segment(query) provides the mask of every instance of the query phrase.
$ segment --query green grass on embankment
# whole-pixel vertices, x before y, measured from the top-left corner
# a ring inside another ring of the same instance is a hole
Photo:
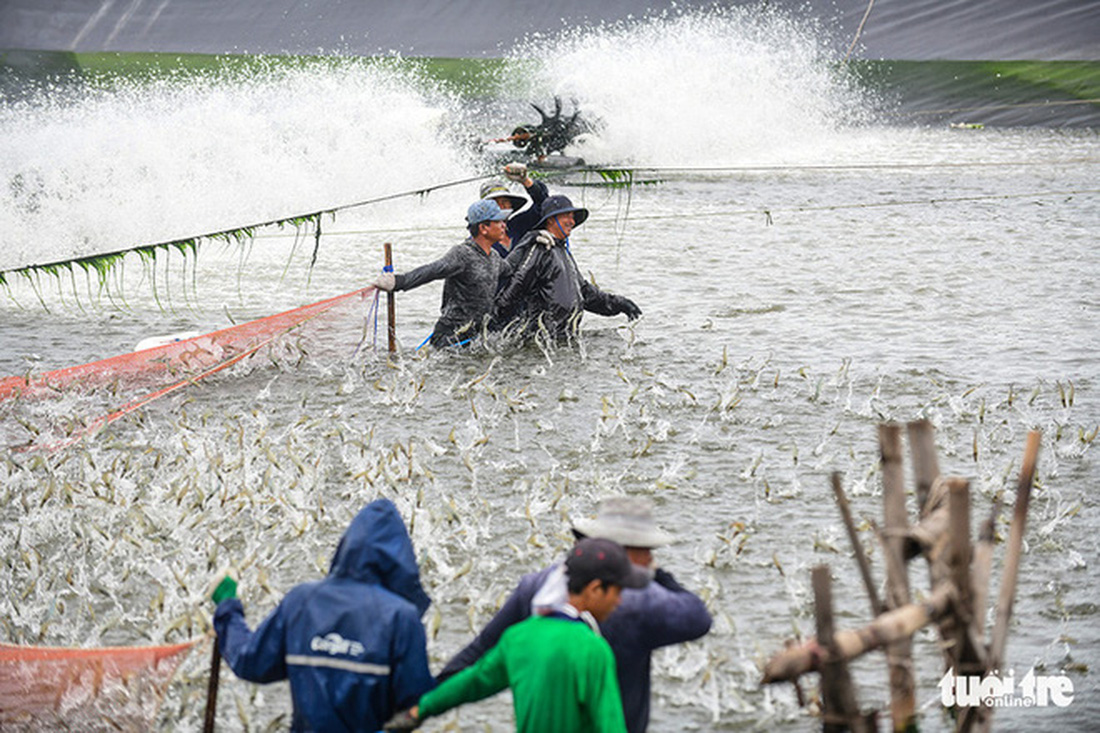
[[[1083,118],[1085,124],[1094,124],[1100,108],[1100,82],[1100,61],[924,61],[856,60],[843,66],[860,85],[885,99],[898,100],[903,117],[927,122],[955,112],[961,115],[976,110],[980,120],[1013,124],[1058,124],[1060,118]],[[296,56],[217,55],[172,53],[84,53],[25,51],[0,51],[0,89],[19,90],[27,84],[64,76],[90,78],[103,85],[119,79],[135,82],[225,75],[232,77],[283,69],[342,68],[382,64],[422,78],[446,92],[465,97],[494,97],[501,94],[501,80],[526,74],[515,60],[405,57]],[[1013,111],[1048,106],[1041,113]]]

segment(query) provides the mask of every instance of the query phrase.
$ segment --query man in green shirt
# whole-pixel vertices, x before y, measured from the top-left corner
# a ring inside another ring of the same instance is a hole
[[[458,705],[483,699],[511,687],[518,733],[626,733],[612,650],[599,635],[597,622],[604,620],[618,605],[622,587],[641,588],[648,584],[648,575],[631,563],[623,547],[607,539],[588,538],[575,545],[565,563],[568,583],[568,603],[558,609],[532,617],[507,629],[500,641],[477,662],[420,697],[419,705],[395,717],[385,728],[389,730],[410,730],[428,717],[439,715]]]

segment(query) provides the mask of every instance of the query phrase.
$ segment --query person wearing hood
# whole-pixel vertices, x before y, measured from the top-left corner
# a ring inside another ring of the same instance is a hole
[[[673,537],[655,524],[651,502],[644,498],[623,496],[607,498],[599,504],[596,517],[580,519],[573,524],[573,533],[579,538],[603,538],[623,545],[631,562],[651,574],[653,581],[641,589],[624,589],[619,607],[598,625],[613,652],[627,732],[641,733],[647,729],[650,711],[651,653],[659,648],[700,638],[709,631],[713,620],[703,601],[678,583],[670,572],[656,565],[653,549],[672,543]],[[553,612],[567,601],[566,563],[557,563],[538,572],[524,576],[501,608],[472,642],[453,657],[438,674],[440,684],[474,664],[496,645],[506,630],[532,616]]]
[[[502,284],[493,305],[491,324],[494,329],[514,329],[518,333],[527,335],[544,330],[554,339],[566,339],[578,333],[583,310],[607,316],[625,314],[632,321],[641,315],[641,309],[629,298],[604,292],[583,277],[569,249],[569,238],[572,231],[588,218],[588,210],[574,205],[564,194],[547,197],[541,208],[541,217],[535,228],[515,245],[500,274]]]
[[[338,544],[327,578],[295,586],[253,632],[245,621],[242,603],[236,596],[236,581],[225,575],[211,596],[217,605],[213,621],[221,654],[238,678],[260,683],[289,679],[293,705],[292,731],[360,731],[375,733],[392,714],[417,703],[421,695],[435,687],[428,665],[425,630],[420,619],[431,602],[421,585],[412,543],[397,509],[389,500],[379,499],[367,505],[352,521]]]
[[[509,190],[506,182],[498,179],[489,181],[482,185],[480,191],[481,198],[495,201],[501,209],[509,213],[505,236],[491,246],[502,257],[508,256],[514,244],[519,242],[527,232],[536,226],[541,216],[541,205],[549,195],[546,183],[530,178],[526,164],[519,162],[515,162],[505,165],[503,171],[507,180],[522,184],[527,196],[514,194]]]

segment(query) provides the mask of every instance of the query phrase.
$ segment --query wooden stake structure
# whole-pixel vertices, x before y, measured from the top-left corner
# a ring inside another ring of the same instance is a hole
[[[396,337],[395,304],[394,293],[391,291],[387,293],[388,339],[388,350],[392,355],[396,350]],[[393,272],[392,243],[385,242],[384,248],[385,272]]]
[[[996,608],[996,620],[988,646],[983,641],[999,497],[990,516],[981,525],[977,545],[971,543],[970,486],[965,479],[940,476],[931,425],[924,420],[908,426],[920,521],[909,527],[901,462],[900,427],[880,425],[879,434],[883,465],[884,529],[880,532],[886,569],[886,598],[880,602],[838,473],[832,476],[833,490],[871,602],[873,621],[857,630],[834,630],[831,581],[827,565],[813,568],[817,638],[785,648],[765,663],[762,683],[797,682],[801,674],[820,672],[824,731],[874,731],[873,717],[861,714],[846,663],[874,649],[885,649],[890,677],[892,728],[896,731],[917,731],[915,688],[912,673],[912,634],[933,623],[939,626],[946,670],[957,676],[981,676],[1000,672],[1014,600],[1031,489],[1036,467],[1041,434],[1034,430],[1028,437],[1016,493],[1016,501]],[[922,555],[929,564],[930,591],[921,603],[909,602],[907,561]],[[952,709],[956,732],[989,731],[993,708],[977,706]]]

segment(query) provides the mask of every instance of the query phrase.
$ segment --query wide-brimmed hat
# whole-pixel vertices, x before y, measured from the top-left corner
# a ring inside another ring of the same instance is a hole
[[[588,217],[588,210],[582,207],[575,207],[567,196],[561,195],[553,195],[544,200],[540,209],[541,218],[534,228],[542,228],[547,221],[555,216],[570,212],[574,213],[574,226],[580,226]]]
[[[498,179],[488,181],[481,186],[480,195],[482,199],[495,200],[499,198],[505,198],[511,202],[513,212],[517,211],[523,207],[528,203],[529,199],[525,196],[512,193],[504,181]]]
[[[468,224],[473,225],[488,221],[502,221],[508,219],[509,213],[501,209],[496,202],[490,199],[482,199],[475,202],[468,207],[466,218]]]
[[[586,538],[579,541],[570,551],[565,563],[566,573],[570,580],[582,587],[595,580],[625,588],[645,588],[651,578],[643,569],[632,564],[624,548],[614,541],[600,538]]]
[[[674,541],[674,537],[657,526],[653,516],[652,504],[647,498],[623,496],[607,498],[599,503],[596,518],[586,518],[575,521],[573,525],[573,532],[584,536],[610,539],[626,547],[653,548],[670,544]]]

